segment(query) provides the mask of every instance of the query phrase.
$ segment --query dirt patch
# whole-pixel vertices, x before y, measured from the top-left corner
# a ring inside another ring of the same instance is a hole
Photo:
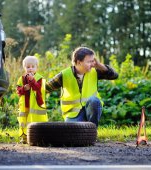
[[[114,142],[102,143],[96,142],[95,146],[85,147],[39,147],[17,144],[0,144],[0,165],[125,165],[123,164],[132,165],[151,165],[151,144],[149,143],[146,145],[138,147],[136,147],[135,142],[124,143],[120,142]]]

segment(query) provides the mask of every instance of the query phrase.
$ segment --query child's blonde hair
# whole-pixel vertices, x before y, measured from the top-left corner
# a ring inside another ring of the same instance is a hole
[[[39,62],[37,58],[38,57],[32,56],[26,56],[23,61],[22,64],[23,64],[23,68],[25,68],[27,64],[32,64],[37,65],[38,68]]]

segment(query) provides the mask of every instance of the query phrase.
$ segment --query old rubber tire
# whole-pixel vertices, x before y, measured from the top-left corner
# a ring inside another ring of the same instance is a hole
[[[95,141],[96,143],[97,132],[95,124],[94,124],[90,122],[74,122],[76,123],[70,122],[47,122],[45,123],[32,123],[28,125],[27,132],[27,141],[30,146],[85,146],[94,145]]]

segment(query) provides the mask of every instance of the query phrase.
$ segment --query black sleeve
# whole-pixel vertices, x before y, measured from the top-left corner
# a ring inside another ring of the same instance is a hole
[[[61,72],[55,76],[46,83],[46,90],[47,92],[51,92],[58,89],[62,87],[62,73]]]
[[[115,70],[108,65],[105,65],[108,70],[105,72],[99,71],[101,70],[96,69],[98,77],[98,80],[102,79],[113,80],[118,78],[118,74],[119,73],[115,72]]]

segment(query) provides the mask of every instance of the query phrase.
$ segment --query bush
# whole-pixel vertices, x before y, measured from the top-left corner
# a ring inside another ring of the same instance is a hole
[[[151,90],[151,79],[149,79],[149,73],[145,68],[145,77],[142,70],[142,69],[133,65],[132,57],[129,53],[126,57],[125,61],[120,64],[118,62],[115,55],[112,55],[110,59],[110,64],[119,74],[119,79],[110,81],[106,80],[99,81],[98,86],[98,90],[101,95],[104,102],[103,114],[100,121],[100,125],[113,124],[120,125],[127,124],[137,124],[140,119],[141,111],[141,107],[145,105],[146,109],[147,121],[150,121],[151,101]],[[17,120],[18,108],[18,97],[16,93],[16,84],[18,79],[21,75],[23,71],[22,66],[22,62],[21,58],[16,59],[9,57],[6,62],[6,67],[10,74],[10,86],[8,92],[3,99],[3,105],[0,109],[0,123],[3,128],[10,126],[14,127],[18,126]],[[69,46],[71,38],[71,35],[67,35],[63,41],[60,46],[60,51],[54,53],[50,51],[46,51],[45,56],[39,54],[35,54],[40,60],[40,64],[38,72],[48,79],[51,78],[63,69],[70,65],[71,61],[69,63]],[[49,121],[63,121],[60,108],[60,101],[59,97],[60,95],[60,91],[55,91],[50,94],[47,94],[46,103],[48,110]]]

